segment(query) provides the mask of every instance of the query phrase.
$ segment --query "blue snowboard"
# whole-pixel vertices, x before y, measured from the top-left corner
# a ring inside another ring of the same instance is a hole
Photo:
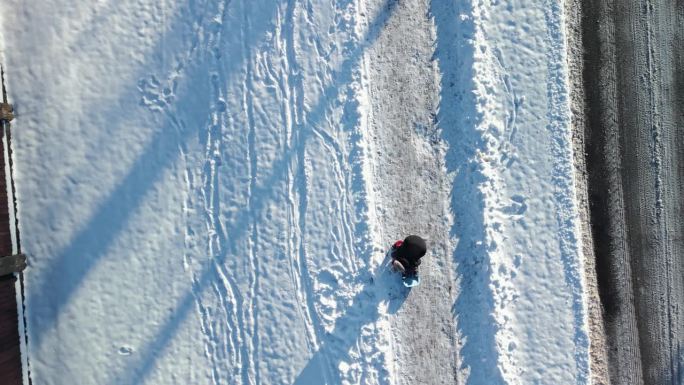
[[[404,286],[409,287],[414,287],[419,285],[420,283],[420,279],[418,275],[409,275],[411,276],[406,276],[402,278],[402,279]]]

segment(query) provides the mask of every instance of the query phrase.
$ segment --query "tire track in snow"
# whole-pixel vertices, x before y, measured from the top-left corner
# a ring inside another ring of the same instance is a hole
[[[625,181],[620,171],[623,156],[620,143],[620,119],[619,115],[616,53],[620,51],[614,41],[617,35],[614,15],[616,10],[613,2],[582,1],[582,47],[586,55],[598,59],[594,61],[585,61],[584,82],[593,86],[585,88],[587,105],[585,109],[586,119],[586,156],[592,228],[596,258],[597,277],[607,344],[616,348],[606,348],[610,377],[620,383],[629,380],[631,385],[642,385],[643,381],[634,298],[635,292],[631,278],[633,273],[627,233]]]

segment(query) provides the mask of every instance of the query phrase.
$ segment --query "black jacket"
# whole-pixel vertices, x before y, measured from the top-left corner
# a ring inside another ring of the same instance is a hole
[[[406,270],[406,274],[411,274],[416,272],[417,268],[420,264],[420,260],[426,253],[426,242],[420,237],[415,235],[411,235],[406,237],[401,245],[394,250],[392,257],[402,263]]]

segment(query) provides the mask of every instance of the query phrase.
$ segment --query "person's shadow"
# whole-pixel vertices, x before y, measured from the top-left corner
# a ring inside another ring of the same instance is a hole
[[[329,385],[341,383],[340,372],[336,370],[340,356],[345,356],[360,337],[363,326],[373,323],[383,316],[396,313],[406,299],[411,289],[406,287],[402,284],[400,274],[392,271],[390,261],[390,254],[388,250],[382,263],[374,269],[365,273],[368,277],[363,277],[366,283],[362,290],[355,296],[345,314],[339,317],[336,321],[333,331],[321,337],[322,344],[299,374],[292,385]]]

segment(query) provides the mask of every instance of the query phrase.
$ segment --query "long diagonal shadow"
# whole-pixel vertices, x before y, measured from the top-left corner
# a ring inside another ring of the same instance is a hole
[[[299,127],[301,131],[300,141],[294,150],[288,152],[273,165],[271,176],[252,192],[252,205],[240,211],[231,225],[226,229],[225,234],[235,241],[245,237],[249,221],[266,207],[274,192],[272,186],[277,185],[279,180],[287,175],[287,169],[293,159],[305,146],[315,127],[324,122],[329,104],[334,103],[336,94],[353,80],[353,68],[360,60],[365,51],[378,37],[396,7],[397,0],[387,0],[384,9],[370,24],[367,36],[346,58],[335,75],[333,84],[326,87],[317,105],[308,111],[306,123]],[[140,350],[136,360],[131,362],[120,374],[112,376],[108,383],[115,384],[120,383],[135,384],[142,383],[154,368],[156,363],[194,306],[194,292],[188,292],[179,302],[173,313],[148,344]],[[352,301],[356,306],[372,313],[373,307],[377,315],[377,306],[384,300],[390,301],[389,312],[395,312],[406,297],[393,298],[388,294],[383,296],[369,289],[363,291]],[[357,320],[344,316],[336,324],[335,331],[341,330],[342,325],[356,331],[342,336],[338,347],[341,348],[355,341],[362,326],[374,317],[370,314]],[[204,267],[196,285],[197,292],[203,292],[216,276],[216,264],[223,264],[228,256],[228,250],[222,250],[222,253],[212,260]],[[307,367],[315,368],[315,363],[325,358],[326,354],[334,344],[330,342],[323,345],[327,348],[319,350]],[[367,304],[365,298],[372,294],[374,300]],[[312,371],[305,368],[304,375],[311,375]],[[390,292],[401,292],[401,288],[396,288]],[[384,287],[390,286],[383,277]],[[297,167],[305,167],[302,163]]]
[[[486,180],[479,167],[474,161],[476,150],[484,150],[486,146],[478,129],[477,96],[474,91],[474,45],[470,42],[476,30],[472,17],[462,19],[461,15],[472,15],[472,9],[459,9],[473,6],[464,2],[459,3],[449,0],[432,0],[431,11],[435,18],[437,34],[437,56],[442,75],[439,120],[443,138],[449,145],[446,160],[447,170],[455,174],[451,198],[455,220],[452,230],[459,239],[454,255],[460,287],[458,296],[452,308],[457,327],[465,341],[459,353],[463,363],[470,371],[467,381],[468,385],[505,385],[497,360],[498,356],[495,339],[497,328],[493,315],[494,305],[488,275],[489,256],[486,247],[486,237],[484,219],[484,197],[479,187]]]
[[[144,199],[159,180],[164,171],[178,158],[178,146],[198,132],[190,129],[177,130],[173,123],[178,122],[168,122],[163,128],[158,130],[131,167],[129,172],[103,202],[84,227],[50,263],[52,268],[47,269],[40,282],[31,283],[32,310],[29,314],[31,320],[30,343],[32,349],[40,350],[45,336],[57,321],[61,308],[69,302],[77,288],[100,259],[105,256],[112,243],[125,228],[132,214],[137,211]],[[187,100],[190,104],[196,97],[194,90],[198,95],[206,91],[201,87],[209,83],[208,74],[197,66],[190,66],[195,72],[187,74],[195,88],[189,88],[185,94],[179,95],[176,104],[182,104]],[[119,102],[109,106],[110,109],[102,111],[103,115],[112,117],[108,124],[112,127],[117,127],[123,117],[118,107],[126,100],[138,100],[140,96],[138,89],[133,89],[121,95]],[[269,20],[264,20],[253,27],[254,33],[250,35],[248,44],[252,44],[263,37],[263,33],[269,25]],[[158,57],[165,48],[161,40],[150,57]],[[241,64],[237,60],[231,63],[229,75]],[[172,30],[183,20],[173,19],[168,29]],[[204,117],[210,112],[208,107]]]

